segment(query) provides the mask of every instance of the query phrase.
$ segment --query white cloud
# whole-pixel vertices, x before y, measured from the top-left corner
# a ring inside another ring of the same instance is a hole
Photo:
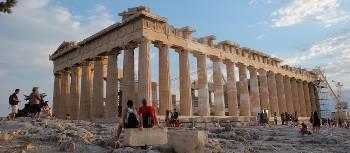
[[[102,29],[115,23],[112,18],[112,16],[108,11],[108,10],[105,6],[101,5],[96,5],[94,9],[94,10],[90,11],[95,15],[93,15],[88,18],[89,22],[89,26],[88,29],[94,29],[94,30],[98,29]]]
[[[263,39],[265,36],[265,34],[260,34],[262,35],[259,35],[255,38],[258,40]]]
[[[350,88],[350,80],[346,79],[350,77],[350,69],[349,71],[350,63],[350,30],[346,31],[343,31],[343,33],[336,33],[338,34],[327,39],[311,45],[308,49],[294,57],[288,58],[284,61],[284,64],[297,65],[308,65],[311,67],[322,66],[325,70],[329,80],[330,79],[339,81],[344,82],[346,88]]]
[[[318,23],[323,27],[329,27],[339,22],[348,18],[349,17],[349,13],[339,8],[340,4],[340,0],[294,0],[288,4],[284,7],[279,9],[271,14],[275,17],[272,21],[271,26],[274,27],[282,27],[291,26],[302,22],[309,19],[314,20]]]

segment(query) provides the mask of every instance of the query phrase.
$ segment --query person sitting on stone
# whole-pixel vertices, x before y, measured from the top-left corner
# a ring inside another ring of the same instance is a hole
[[[142,105],[139,109],[138,113],[139,113],[140,126],[141,130],[143,128],[154,128],[155,123],[157,123],[158,127],[161,128],[162,128],[157,117],[155,108],[151,106],[149,106],[147,100],[145,99],[142,100]]]
[[[123,109],[122,113],[122,117],[116,130],[115,143],[115,147],[117,148],[121,146],[120,140],[119,142],[121,132],[123,128],[138,128],[139,126],[138,115],[136,110],[133,106],[133,102],[132,100],[128,100],[127,103],[127,108]]]
[[[311,133],[308,129],[305,123],[303,122],[301,125],[300,133],[303,135],[307,134],[310,135]]]

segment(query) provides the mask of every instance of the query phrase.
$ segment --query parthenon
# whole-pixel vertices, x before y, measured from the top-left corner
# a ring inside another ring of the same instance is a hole
[[[263,109],[278,113],[286,112],[290,113],[297,112],[300,117],[309,117],[312,111],[319,111],[319,104],[315,87],[316,75],[311,71],[286,65],[281,65],[282,60],[247,47],[242,47],[237,43],[227,40],[215,43],[216,36],[212,35],[197,38],[191,37],[196,29],[188,26],[180,28],[176,28],[168,23],[167,18],[153,14],[148,7],[142,6],[131,8],[119,14],[122,18],[122,22],[114,24],[79,42],[71,41],[64,41],[50,57],[53,62],[54,84],[53,110],[57,117],[64,118],[65,114],[70,114],[72,119],[91,120],[116,117],[118,113],[118,107],[126,107],[126,100],[134,100],[138,106],[144,97],[152,105],[152,92],[157,92],[157,90],[152,91],[151,68],[151,44],[159,49],[159,104],[158,113],[163,116],[166,110],[171,110],[173,106],[170,73],[169,53],[173,48],[179,56],[179,79],[180,92],[179,111],[182,116],[240,116],[254,117]],[[192,82],[190,76],[190,68],[189,57],[191,53],[197,60],[197,70],[198,112],[194,113],[193,105]],[[213,62],[213,87],[214,99],[211,106],[209,103],[207,57]],[[137,47],[139,51],[138,62],[138,80],[135,80],[134,73],[135,64],[134,51]],[[117,70],[118,56],[123,51],[123,64],[122,74]],[[220,65],[226,65],[226,85],[222,80],[223,74]],[[236,80],[234,67],[238,67],[239,81]],[[118,95],[120,90],[123,95]]]

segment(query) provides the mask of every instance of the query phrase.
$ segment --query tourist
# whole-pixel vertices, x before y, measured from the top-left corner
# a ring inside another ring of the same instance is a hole
[[[259,114],[259,122],[260,126],[264,126],[264,114],[262,110]]]
[[[39,116],[41,110],[40,105],[41,97],[38,90],[38,87],[34,87],[32,90],[32,92],[29,97],[29,101],[30,107],[31,117],[33,122],[38,121],[40,121]]]
[[[277,114],[278,113],[274,112],[273,116],[274,118],[274,122],[276,126],[277,124]]]
[[[302,126],[300,130],[301,135],[305,135],[306,134],[310,135],[311,133],[308,129],[305,123],[304,122],[300,125]]]
[[[312,122],[313,128],[313,133],[315,133],[319,131],[321,122],[319,116],[317,112],[314,112],[313,115],[313,124]]]
[[[156,114],[156,109],[155,111],[154,107],[148,105],[148,103],[146,99],[143,99],[142,101],[142,105],[139,109],[138,113],[139,113],[140,126],[141,130],[143,128],[154,128],[155,123],[157,123],[158,127],[161,128],[162,128],[159,123],[159,121]]]
[[[115,142],[115,146],[116,148],[120,147],[121,144],[119,140],[120,139],[120,135],[123,128],[137,128],[139,127],[139,123],[137,115],[138,115],[136,110],[134,107],[133,102],[132,100],[128,100],[127,103],[127,108],[123,109],[122,113],[122,117],[116,130]]]
[[[264,117],[263,118],[264,122],[264,126],[268,125],[266,126],[268,126],[269,124],[269,120],[268,115],[266,110],[263,111],[263,115]]]
[[[313,119],[314,115],[314,112],[311,112],[310,119],[309,120],[311,124],[313,124],[313,120],[315,119]]]
[[[281,120],[283,126],[285,123],[285,115],[284,114],[286,113],[282,113],[281,116]]]
[[[171,114],[170,110],[166,110],[165,117],[165,123],[166,127],[170,127],[170,124]]]
[[[65,119],[66,120],[71,120],[71,118],[70,114],[66,114]]]
[[[15,92],[14,93],[10,95],[9,99],[9,103],[11,107],[11,112],[9,116],[9,118],[13,121],[15,121],[16,115],[18,112],[18,105],[20,101],[19,100],[19,95],[20,89],[15,89]]]
[[[179,114],[176,109],[175,107],[171,115],[171,121],[170,121],[172,125],[172,127],[180,127],[180,123],[178,117],[179,119]]]

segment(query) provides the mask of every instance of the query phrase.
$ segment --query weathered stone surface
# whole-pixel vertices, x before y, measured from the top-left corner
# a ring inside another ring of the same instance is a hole
[[[168,133],[168,140],[169,140],[168,144],[173,148],[174,148],[175,152],[182,153],[203,153],[205,148],[205,144],[207,143],[208,135],[203,131],[182,130],[169,130]]]
[[[142,130],[138,129],[126,129],[125,132],[125,136],[124,141],[126,145],[133,146],[138,146],[153,145],[166,144],[168,143],[168,139],[167,135],[168,131],[165,127],[165,129],[155,128],[143,128]]]

